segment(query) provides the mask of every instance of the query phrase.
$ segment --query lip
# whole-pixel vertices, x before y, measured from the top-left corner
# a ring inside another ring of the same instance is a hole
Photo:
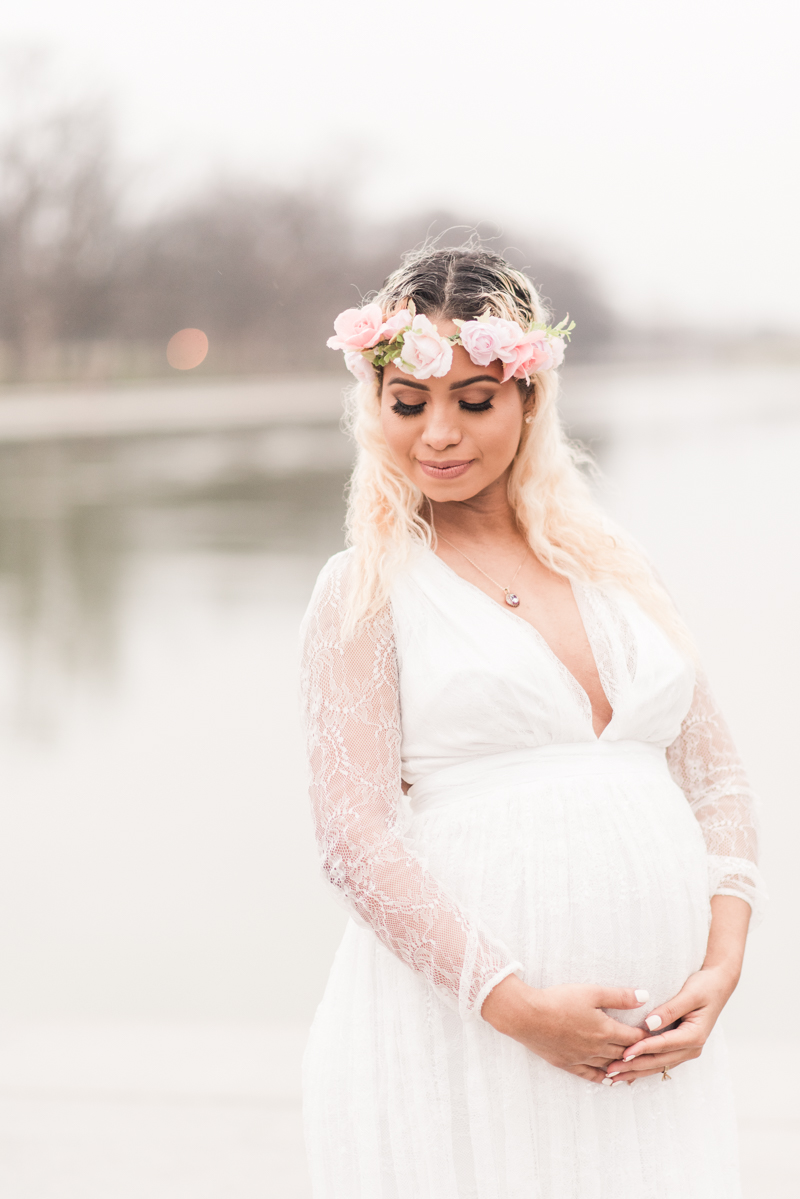
[[[428,477],[438,479],[453,479],[462,476],[472,466],[474,459],[466,460],[437,462],[425,461],[417,459],[417,463],[421,469]]]

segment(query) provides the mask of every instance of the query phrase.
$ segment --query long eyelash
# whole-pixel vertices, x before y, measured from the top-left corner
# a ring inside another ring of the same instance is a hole
[[[491,409],[493,406],[491,398],[474,405],[462,400],[458,402],[462,410],[473,412],[482,412]]]
[[[392,406],[392,411],[401,416],[415,416],[420,414],[425,406],[424,402],[414,405],[410,405],[405,403],[398,398]]]

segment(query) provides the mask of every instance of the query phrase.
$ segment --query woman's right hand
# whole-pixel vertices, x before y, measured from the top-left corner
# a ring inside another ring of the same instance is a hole
[[[598,1083],[604,1082],[606,1065],[624,1056],[622,1050],[642,1040],[642,1031],[613,1019],[603,1009],[634,1009],[643,1005],[649,997],[645,990],[587,985],[564,985],[538,989],[528,986],[517,975],[509,975],[493,989],[482,1004],[481,1015],[494,1028],[518,1041],[554,1066]]]

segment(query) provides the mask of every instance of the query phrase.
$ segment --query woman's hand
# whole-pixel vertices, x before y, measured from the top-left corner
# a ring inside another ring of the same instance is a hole
[[[702,969],[691,975],[679,993],[668,1002],[655,1008],[645,1021],[651,1032],[608,1066],[606,1077],[616,1082],[632,1083],[640,1078],[660,1073],[699,1056],[724,1006],[738,984],[751,909],[745,901],[733,896],[714,896],[711,901],[712,919],[706,956]],[[676,1029],[666,1028],[677,1021]],[[662,1033],[656,1032],[660,1028],[668,1029]]]
[[[735,988],[736,980],[721,967],[710,969],[703,969],[690,976],[683,988],[673,999],[653,1010],[647,1019],[656,1029],[679,1021],[678,1027],[660,1034],[654,1033],[632,1045],[618,1060],[609,1064],[606,1074],[615,1081],[629,1082],[673,1068],[685,1061],[699,1057],[721,1011]]]
[[[595,1082],[602,1083],[605,1077],[605,1068],[611,1060],[619,1058],[631,1046],[641,1041],[641,1029],[632,1028],[608,1016],[602,1008],[631,1009],[642,1006],[649,998],[646,991],[629,988],[612,988],[588,985],[558,986],[540,989],[529,987],[515,975],[510,975],[492,990],[482,1006],[481,1016],[499,1031],[518,1041],[551,1064]]]

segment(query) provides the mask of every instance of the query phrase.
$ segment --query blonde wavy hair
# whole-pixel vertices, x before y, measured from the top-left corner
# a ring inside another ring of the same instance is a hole
[[[592,463],[591,456],[566,438],[557,411],[559,380],[555,369],[534,374],[530,387],[519,383],[531,420],[524,428],[509,477],[508,496],[520,530],[539,560],[555,573],[584,582],[615,585],[627,591],[685,653],[695,654],[683,621],[640,550],[608,521],[596,505],[582,468]],[[394,462],[382,433],[380,416],[382,377],[377,370],[374,382],[356,384],[347,394],[345,423],[357,445],[357,456],[348,491],[347,538],[353,552],[349,607],[343,633],[351,637],[361,623],[372,619],[388,601],[392,581],[418,547],[433,547],[434,535],[425,515],[427,500]],[[489,249],[469,245],[451,249],[425,248],[407,254],[374,298],[387,317],[413,300],[417,311],[434,319],[475,319],[489,309],[492,315],[516,321],[525,329],[533,322],[547,322],[549,314],[529,278]]]

